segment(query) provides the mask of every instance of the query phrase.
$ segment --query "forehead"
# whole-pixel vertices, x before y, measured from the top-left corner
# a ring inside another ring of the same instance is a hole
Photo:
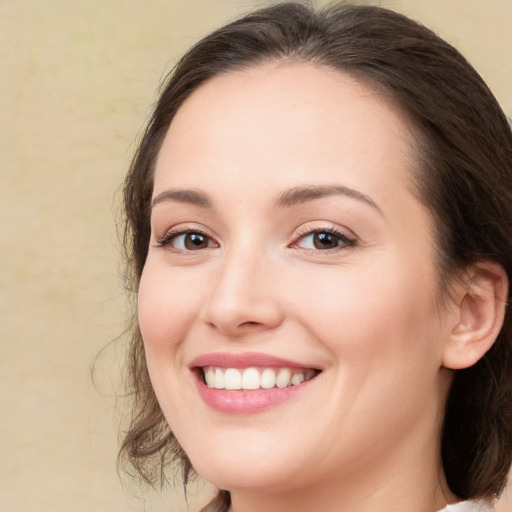
[[[403,183],[408,182],[410,173],[401,172],[412,167],[414,160],[414,139],[405,120],[389,98],[365,85],[349,75],[330,68],[309,63],[294,63],[279,61],[221,75],[208,81],[196,90],[181,106],[171,124],[157,160],[155,183],[155,192],[162,179],[191,182],[195,179],[204,180],[204,169],[224,179],[230,172],[233,177],[245,176],[246,181],[252,174],[259,183],[263,180],[277,181],[283,187],[289,186],[290,177],[297,181],[314,168],[320,181],[325,170],[340,167],[340,177],[347,165],[353,171],[342,178],[346,181],[358,174],[358,170],[392,168]],[[326,174],[325,181],[331,181],[336,177]]]

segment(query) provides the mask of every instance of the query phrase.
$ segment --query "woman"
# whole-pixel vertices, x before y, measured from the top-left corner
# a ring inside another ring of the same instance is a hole
[[[138,305],[130,355],[135,414],[121,451],[148,481],[156,481],[171,461],[181,462],[186,482],[192,469],[222,491],[204,510],[388,511],[489,510],[504,486],[512,455],[512,371],[510,317],[506,310],[512,266],[512,135],[506,119],[486,85],[458,52],[427,29],[398,14],[376,7],[337,6],[322,13],[302,4],[286,3],[256,12],[204,38],[185,55],[166,84],[136,155],[125,185],[126,243]]]

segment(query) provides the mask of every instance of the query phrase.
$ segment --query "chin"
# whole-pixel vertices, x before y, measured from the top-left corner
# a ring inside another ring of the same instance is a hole
[[[201,464],[196,470],[199,475],[205,480],[214,486],[220,489],[231,490],[264,490],[271,491],[274,489],[282,491],[292,479],[291,475],[276,470],[271,461],[266,464],[252,464],[252,461],[242,463],[230,467],[225,463],[208,466]]]
[[[271,443],[262,443],[254,440],[242,447],[235,442],[228,447],[216,448],[212,444],[205,449],[197,446],[188,454],[194,468],[201,477],[218,488],[229,490],[251,490],[264,489],[268,490],[277,489],[282,490],[291,482],[296,481],[296,474],[304,470],[304,462],[298,453],[288,453],[271,448]]]

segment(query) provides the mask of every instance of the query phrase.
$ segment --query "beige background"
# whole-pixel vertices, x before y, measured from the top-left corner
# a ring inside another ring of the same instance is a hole
[[[119,272],[120,263],[114,216],[116,200],[113,194],[122,181],[138,132],[146,119],[159,81],[181,52],[206,32],[261,2],[227,0],[221,1],[0,1],[0,487],[0,512],[73,512],[186,511],[181,492],[173,505],[173,493],[145,492],[127,478],[122,485],[116,472],[117,426],[122,410],[118,369],[122,358],[122,342],[113,341],[125,328],[126,308]],[[429,24],[467,55],[494,90],[508,114],[512,114],[512,0],[406,0],[384,2]],[[94,358],[104,346],[96,365],[96,387],[92,384],[90,370]],[[201,486],[190,499],[190,510],[197,510]],[[503,499],[500,510],[512,510],[512,499]]]

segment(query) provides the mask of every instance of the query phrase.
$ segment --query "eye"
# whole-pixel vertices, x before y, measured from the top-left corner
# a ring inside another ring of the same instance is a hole
[[[219,246],[206,234],[196,230],[191,230],[174,232],[171,230],[164,235],[157,243],[159,247],[169,246],[173,249],[180,251],[195,251]]]
[[[320,251],[326,251],[355,245],[355,241],[339,231],[330,229],[311,231],[301,236],[293,245],[300,248],[309,250]]]

